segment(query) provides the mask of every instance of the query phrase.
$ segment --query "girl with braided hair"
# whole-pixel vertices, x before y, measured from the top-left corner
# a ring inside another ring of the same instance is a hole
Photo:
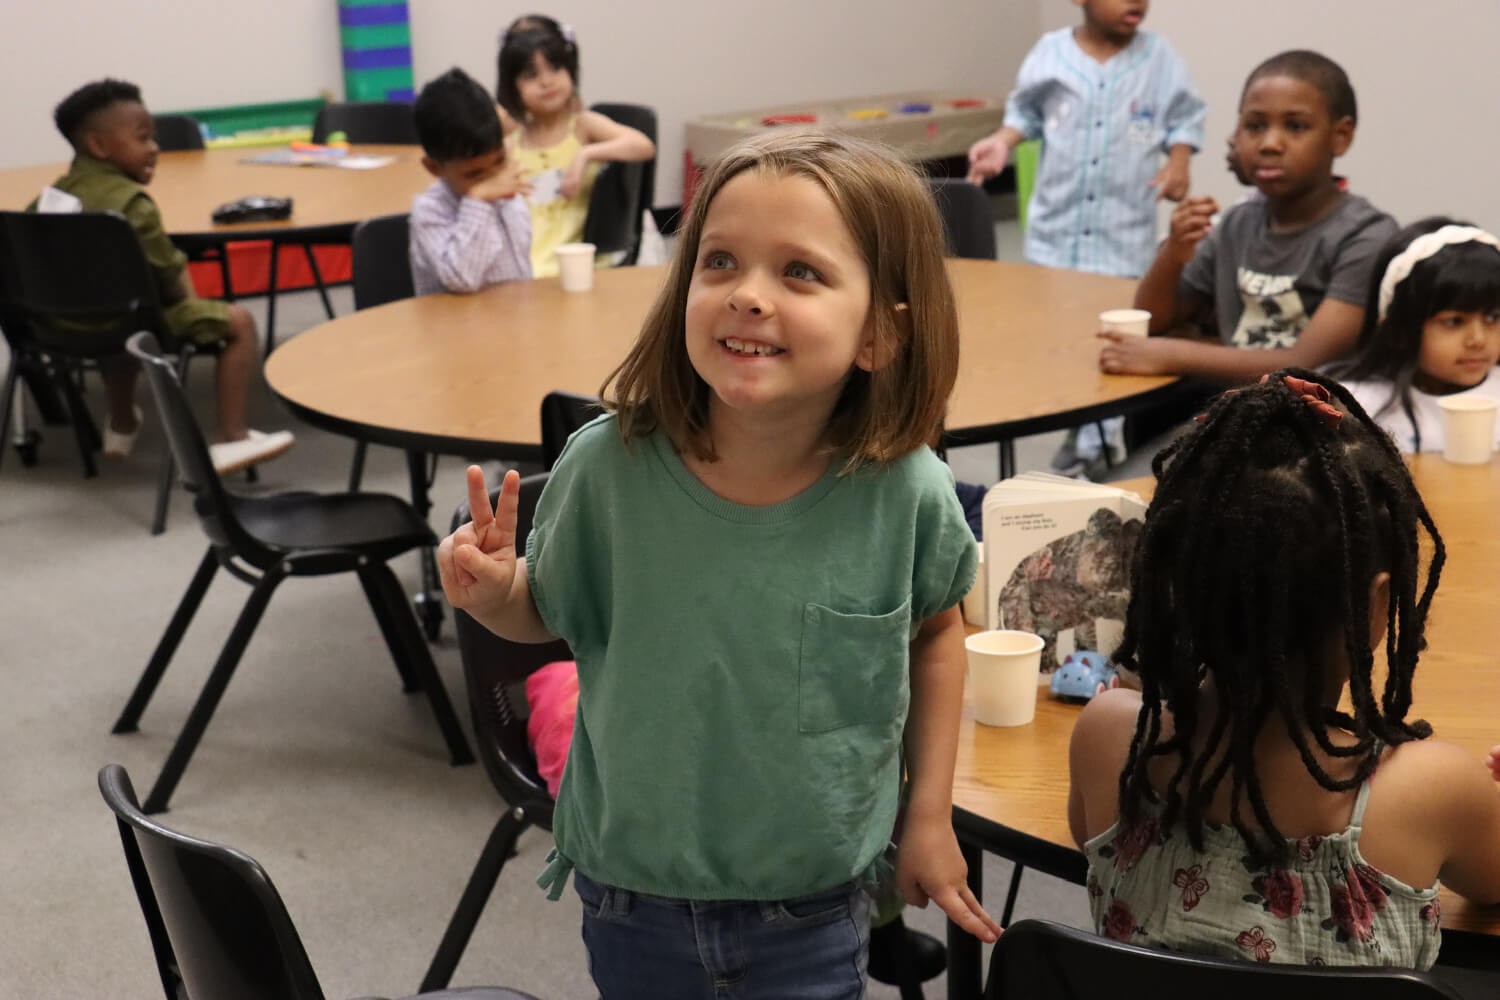
[[[1425,623],[1444,560],[1443,543],[1392,442],[1342,386],[1306,370],[1285,369],[1216,399],[1199,424],[1162,452],[1153,465],[1159,482],[1136,553],[1125,633],[1115,659],[1140,675],[1141,691],[1116,689],[1096,697],[1081,713],[1072,738],[1069,819],[1073,835],[1088,857],[1090,904],[1100,933],[1150,946],[1265,962],[1429,968],[1438,956],[1438,881],[1484,903],[1500,900],[1500,802],[1485,766],[1455,746],[1432,740],[1428,723],[1408,716]],[[1382,686],[1375,675],[1376,649],[1388,664]]]

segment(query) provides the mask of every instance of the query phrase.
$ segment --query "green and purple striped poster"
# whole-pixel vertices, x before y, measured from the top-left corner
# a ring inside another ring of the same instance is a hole
[[[346,101],[413,101],[414,95],[408,3],[383,0],[338,0]]]

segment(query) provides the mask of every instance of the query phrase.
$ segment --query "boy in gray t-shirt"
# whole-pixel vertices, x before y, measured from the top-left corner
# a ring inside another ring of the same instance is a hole
[[[1250,74],[1242,94],[1231,159],[1263,196],[1234,207],[1213,225],[1218,207],[1211,197],[1189,198],[1174,211],[1170,233],[1136,292],[1135,305],[1152,313],[1151,334],[1166,333],[1194,321],[1217,331],[1221,344],[1177,337],[1133,337],[1105,332],[1099,367],[1110,374],[1181,374],[1234,384],[1289,365],[1314,368],[1350,354],[1358,337],[1374,256],[1396,228],[1394,221],[1363,198],[1343,192],[1332,170],[1334,159],[1346,152],[1353,140],[1357,114],[1353,90],[1341,68],[1318,53],[1291,50],[1265,61]]]

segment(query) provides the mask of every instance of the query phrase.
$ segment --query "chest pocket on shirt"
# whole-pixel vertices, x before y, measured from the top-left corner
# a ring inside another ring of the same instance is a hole
[[[907,702],[910,607],[909,599],[895,610],[881,615],[846,614],[811,602],[805,606],[800,650],[798,716],[800,732],[818,733],[866,723],[888,722],[898,716]]]

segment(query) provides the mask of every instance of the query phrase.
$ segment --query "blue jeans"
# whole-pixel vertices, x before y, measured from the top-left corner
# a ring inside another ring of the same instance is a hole
[[[863,890],[850,886],[784,901],[699,901],[661,898],[603,885],[574,870],[574,885],[583,903],[582,933],[589,955],[591,975],[604,1000],[857,1000],[864,997],[869,933],[869,900]]]

